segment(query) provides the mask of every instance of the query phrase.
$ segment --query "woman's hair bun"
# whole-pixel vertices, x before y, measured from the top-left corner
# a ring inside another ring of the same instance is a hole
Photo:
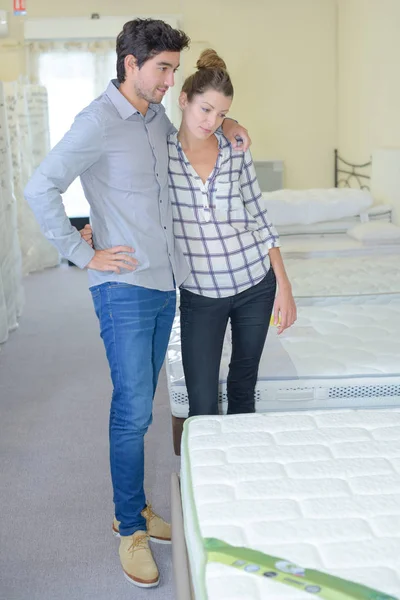
[[[221,69],[226,70],[226,64],[223,60],[217,53],[214,49],[205,49],[201,54],[196,64],[197,69]]]

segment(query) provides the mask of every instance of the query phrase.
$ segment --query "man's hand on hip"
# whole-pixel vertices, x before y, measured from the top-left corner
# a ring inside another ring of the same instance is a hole
[[[112,271],[116,273],[120,273],[121,269],[130,271],[134,271],[137,267],[138,261],[130,255],[124,253],[130,253],[135,252],[133,248],[126,246],[117,246],[112,248],[101,250],[96,250],[93,258],[88,264],[86,268],[102,271]]]
[[[120,274],[122,268],[123,269],[133,271],[137,268],[138,262],[135,258],[123,253],[133,253],[134,249],[127,246],[119,246],[102,250],[95,250],[95,255],[85,268],[101,271],[112,271]],[[79,232],[82,238],[93,248],[92,229],[90,224],[88,224]]]

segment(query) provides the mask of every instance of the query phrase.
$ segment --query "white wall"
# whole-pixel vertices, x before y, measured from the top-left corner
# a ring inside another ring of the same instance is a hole
[[[333,181],[332,165],[336,131],[336,90],[335,77],[336,43],[335,0],[229,0],[201,0],[170,0],[166,5],[165,0],[154,0],[149,4],[143,0],[133,3],[129,0],[70,0],[66,2],[56,2],[49,0],[29,0],[27,17],[89,16],[93,12],[108,15],[141,15],[181,14],[182,26],[192,39],[192,48],[184,58],[184,70],[187,75],[192,71],[199,53],[207,44],[214,47],[226,61],[235,85],[235,98],[231,114],[248,128],[253,139],[253,154],[256,159],[276,158],[285,160],[286,186],[293,187],[330,186]],[[0,49],[0,79],[13,80],[25,69],[22,49]],[[11,16],[11,40],[23,41],[22,18]],[[10,10],[11,0],[0,0],[0,8]]]

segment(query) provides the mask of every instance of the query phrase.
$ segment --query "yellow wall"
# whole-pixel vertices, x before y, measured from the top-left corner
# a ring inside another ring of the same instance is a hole
[[[253,154],[257,159],[282,158],[285,163],[285,186],[297,188],[328,186],[333,184],[332,164],[335,141],[336,84],[335,79],[335,2],[328,0],[232,0],[228,3],[221,0],[207,0],[198,4],[199,9],[187,11],[184,17],[185,28],[194,41],[204,39],[214,45],[226,60],[235,85],[235,98],[231,113],[250,129],[253,139]],[[190,66],[195,65],[195,55]]]
[[[339,0],[338,37],[338,141],[341,154],[350,161],[359,162],[367,161],[375,149],[381,147],[400,147],[400,0]]]
[[[297,188],[330,186],[333,182],[333,150],[336,144],[336,0],[218,0],[168,0],[154,0],[150,3],[140,0],[70,0],[63,2],[44,0],[28,0],[29,17],[89,16],[93,11],[105,15],[130,15],[134,6],[135,15],[177,14],[182,16],[182,26],[192,39],[192,48],[184,59],[184,71],[191,72],[200,50],[206,45],[214,47],[226,60],[234,82],[236,94],[231,114],[249,129],[253,139],[253,154],[256,159],[283,159],[285,163],[286,186]],[[24,69],[23,50],[0,49],[0,79],[15,79]],[[6,42],[23,41],[21,17],[10,16],[11,36]],[[0,0],[0,8],[9,9],[12,0]]]

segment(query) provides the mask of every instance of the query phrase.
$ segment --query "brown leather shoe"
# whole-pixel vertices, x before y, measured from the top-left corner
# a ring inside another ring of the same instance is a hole
[[[152,510],[152,508],[149,503],[141,513],[141,514],[146,520],[147,532],[152,542],[163,543],[167,544],[171,543],[171,526]],[[115,536],[119,537],[119,523],[115,517],[114,518],[112,528]]]
[[[129,536],[120,536],[120,540],[119,554],[124,575],[128,582],[139,587],[147,588],[152,587],[156,587],[159,583],[159,573],[148,543],[149,535],[144,531],[137,531]]]

